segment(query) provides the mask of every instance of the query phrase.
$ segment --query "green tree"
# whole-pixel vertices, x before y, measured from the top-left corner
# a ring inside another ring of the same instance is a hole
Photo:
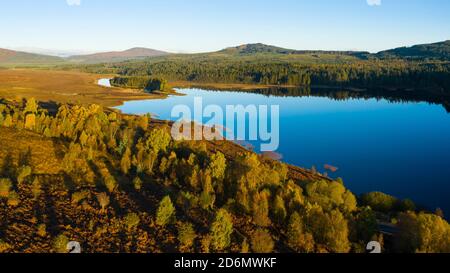
[[[215,219],[210,228],[211,244],[212,248],[217,251],[222,251],[230,245],[231,241],[231,235],[233,231],[233,225],[232,216],[224,209],[220,209],[217,213]]]
[[[274,218],[278,224],[283,224],[287,216],[287,211],[286,209],[284,200],[282,196],[278,194],[275,198],[273,204],[272,209]]]
[[[295,211],[291,216],[289,221],[288,230],[287,228],[288,245],[297,252],[302,253],[309,253],[314,251],[314,247],[315,245],[313,236],[309,233],[305,232],[302,221],[300,215]]]
[[[350,250],[349,233],[348,223],[340,211],[336,210],[329,212],[324,212],[320,206],[314,205],[307,208],[307,212],[305,221],[306,231],[312,234],[316,243],[325,246],[328,251],[335,253],[346,253]]]
[[[345,188],[341,183],[333,181],[329,182],[323,180],[310,183],[306,186],[306,192],[308,196],[311,203],[316,203],[321,206],[325,210],[330,211],[337,208],[341,208],[345,211],[351,212],[356,210],[357,206],[356,199],[352,193],[345,189]]]
[[[180,250],[190,249],[192,247],[195,240],[197,236],[195,232],[194,227],[191,223],[181,223],[178,227],[178,239],[180,243]]]
[[[263,229],[259,229],[254,232],[253,233],[251,237],[251,243],[252,251],[255,253],[270,253],[273,251],[274,247],[274,242],[269,232]]]
[[[380,192],[370,192],[372,193],[368,193],[361,196],[361,201],[362,205],[369,206],[374,210],[377,211],[384,212],[388,212],[392,211],[398,200],[394,197]]]
[[[121,162],[120,164],[122,173],[126,175],[129,173],[131,166],[131,150],[128,148],[126,148],[125,152],[122,157]]]
[[[157,225],[161,226],[165,226],[173,221],[173,220],[175,216],[175,208],[169,196],[165,196],[162,200],[159,205],[159,207],[157,211],[156,220]]]
[[[417,214],[413,212],[401,213],[398,222],[398,226],[400,230],[395,239],[396,248],[399,252],[414,253],[412,252],[427,253],[450,253],[450,225],[445,220],[438,216],[433,214],[421,213]]]
[[[212,185],[212,181],[209,172],[206,172],[206,173],[202,175],[203,185],[203,190],[200,196],[199,200],[202,208],[206,210],[208,209],[212,209],[214,207],[215,199],[216,199],[214,189]]]
[[[111,175],[107,175],[104,179],[104,183],[109,192],[111,193],[117,190],[118,186],[118,183],[115,178]]]
[[[209,167],[210,171],[211,169],[211,176],[216,179],[223,179],[225,174],[226,166],[226,160],[225,156],[222,153],[218,152],[217,153],[212,155],[210,160]]]
[[[271,223],[269,216],[269,197],[270,193],[265,190],[260,192],[256,192],[253,194],[252,205],[252,209],[253,219],[254,221],[258,226],[265,227],[269,226]]]
[[[147,146],[147,148],[151,150],[156,154],[158,154],[160,150],[161,151],[166,151],[171,141],[171,137],[169,133],[162,129],[156,129],[152,131],[151,131],[150,135],[147,140],[146,142]]]

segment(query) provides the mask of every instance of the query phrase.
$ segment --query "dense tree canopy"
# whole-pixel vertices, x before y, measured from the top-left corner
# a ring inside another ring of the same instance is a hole
[[[393,246],[386,246],[386,251],[407,252],[449,252],[449,225],[441,216],[417,211],[409,200],[401,201],[381,193],[370,193],[359,198],[359,205],[353,194],[346,189],[342,181],[334,181],[318,174],[302,170],[300,176],[294,167],[261,156],[228,142],[176,141],[171,138],[167,124],[136,116],[125,115],[94,105],[56,105],[53,111],[33,106],[37,102],[13,102],[0,100],[0,127],[2,144],[12,155],[0,153],[0,222],[0,251],[63,252],[66,240],[83,238],[86,252],[169,252],[173,251],[194,252],[269,252],[273,251],[312,252],[364,252],[366,242],[380,236],[378,221],[390,221],[397,223],[398,233],[392,235]],[[26,127],[27,117],[31,113],[36,116],[34,127]],[[27,225],[21,225],[23,219],[27,219]]]

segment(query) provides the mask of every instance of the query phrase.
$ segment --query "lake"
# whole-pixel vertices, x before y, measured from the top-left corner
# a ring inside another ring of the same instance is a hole
[[[347,93],[343,96],[331,91],[317,92],[318,94],[273,96],[255,93],[204,90],[198,89],[178,89],[184,96],[172,96],[164,100],[131,101],[118,108],[125,113],[132,114],[150,113],[161,119],[172,119],[170,115],[173,105],[184,104],[192,107],[194,97],[203,97],[203,104],[216,104],[225,109],[225,105],[280,105],[280,146],[277,152],[282,155],[282,161],[307,168],[315,166],[318,171],[327,172],[332,178],[342,177],[347,187],[357,194],[374,191],[381,191],[402,198],[409,198],[431,210],[440,207],[449,215],[450,207],[450,115],[442,105],[419,102],[409,102],[402,99],[389,97],[389,99],[364,97]],[[330,172],[330,165],[338,168],[336,172]],[[333,92],[333,96],[325,95]]]

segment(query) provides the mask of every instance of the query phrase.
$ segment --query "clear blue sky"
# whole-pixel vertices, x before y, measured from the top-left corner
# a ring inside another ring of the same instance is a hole
[[[77,0],[0,0],[0,47],[35,47],[51,49],[106,50],[121,50],[137,46],[147,47],[175,52],[195,52],[212,51],[239,44],[260,42],[295,49],[324,49],[377,51],[400,46],[440,41],[450,39],[450,0],[382,0],[380,5],[369,5],[367,1],[376,2],[380,0],[81,0],[80,6],[76,4]],[[67,2],[76,2],[71,6]]]

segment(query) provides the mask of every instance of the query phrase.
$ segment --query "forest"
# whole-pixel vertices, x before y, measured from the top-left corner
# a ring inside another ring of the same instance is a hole
[[[86,253],[101,252],[161,253],[165,252],[200,253],[263,253],[279,252],[312,253],[364,253],[367,241],[376,240],[382,243],[384,251],[389,253],[438,252],[450,252],[450,227],[440,210],[433,213],[418,210],[411,200],[403,200],[378,192],[356,196],[346,188],[342,179],[333,180],[314,170],[305,170],[266,158],[229,142],[189,141],[174,141],[169,133],[170,122],[153,120],[149,115],[138,116],[126,115],[97,105],[53,104],[39,102],[33,99],[17,101],[0,99],[0,252],[66,252],[67,241],[78,240]],[[395,227],[395,232],[386,235],[379,223],[388,223]]]
[[[133,76],[135,77],[115,77],[110,80],[111,85],[117,87],[127,88],[138,89],[144,90],[148,92],[159,91],[165,91],[169,89],[168,85],[167,80],[159,78],[143,77]]]
[[[145,61],[132,61],[115,64],[106,64],[71,66],[64,66],[59,69],[72,69],[96,73],[113,73],[125,76],[141,76],[163,78],[172,81],[186,81],[202,83],[236,83],[270,85],[299,86],[326,86],[399,89],[425,89],[444,94],[448,94],[450,83],[450,63],[446,61],[432,60],[414,61],[402,59],[370,59],[366,60],[354,58],[350,60],[331,62],[320,60],[321,56],[317,55],[318,60],[314,62],[307,62],[290,56],[274,57],[251,56],[237,57],[198,56],[162,57],[149,59]]]

